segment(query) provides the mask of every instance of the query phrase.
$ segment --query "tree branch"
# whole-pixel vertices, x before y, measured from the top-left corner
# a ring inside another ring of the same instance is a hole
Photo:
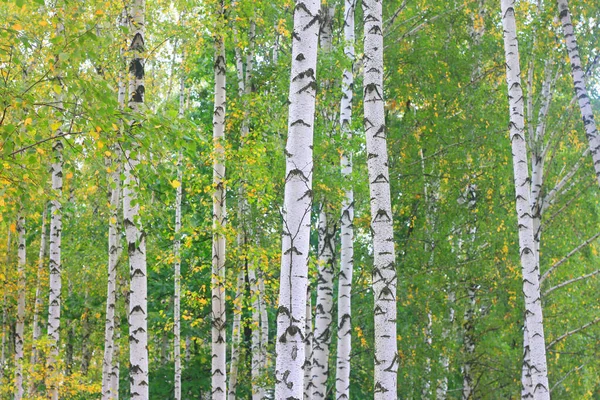
[[[541,276],[540,280],[540,284],[544,282],[544,281],[548,276],[551,273],[557,268],[565,262],[572,256],[583,248],[588,245],[597,238],[600,237],[600,231],[593,236],[582,243],[574,249],[563,258],[554,264]]]
[[[552,347],[557,343],[562,340],[571,336],[599,322],[600,322],[600,317],[578,328],[568,332],[559,337],[551,342],[546,346],[546,350],[550,349]]]
[[[550,288],[543,293],[543,296],[547,296],[549,294],[553,291],[561,288],[570,284],[578,281],[583,280],[596,275],[600,273],[600,269],[591,273],[574,278],[563,282],[557,285]]]

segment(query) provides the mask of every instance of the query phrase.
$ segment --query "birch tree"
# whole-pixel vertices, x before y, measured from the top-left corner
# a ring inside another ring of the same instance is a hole
[[[225,298],[225,248],[226,244],[224,231],[227,218],[226,209],[225,172],[225,137],[226,73],[224,36],[220,34],[215,37],[214,80],[213,144],[214,148],[213,161],[213,218],[212,273],[211,283],[212,293],[212,362],[211,366],[212,384],[212,396],[214,400],[225,399],[227,395],[226,382],[226,321]],[[219,18],[223,18],[224,10],[224,3],[220,2]]]
[[[303,365],[305,360],[304,335],[309,247],[312,202],[313,142],[316,84],[316,68],[319,24],[319,2],[314,0],[297,0],[295,4],[292,40],[292,58],[289,93],[288,135],[285,150],[286,163],[284,201],[281,212],[283,220],[282,248],[279,301],[277,323],[275,381],[275,398],[298,399],[303,398]]]
[[[17,306],[17,318],[15,332],[15,370],[14,374],[15,386],[15,400],[21,400],[24,394],[23,371],[24,347],[25,300],[26,280],[26,230],[25,223],[24,208],[21,206],[17,222],[18,248],[18,283]]]
[[[557,0],[559,15],[562,25],[568,54],[571,65],[571,73],[575,92],[589,145],[596,175],[599,185],[600,183],[600,140],[594,116],[590,99],[587,92],[585,72],[582,68],[577,39],[572,22],[568,4],[568,0]]]
[[[521,86],[518,44],[515,17],[514,0],[501,0],[502,22],[504,30],[504,43],[510,119],[509,127],[513,158],[513,169],[516,198],[516,207],[518,222],[519,244],[521,262],[523,277],[523,290],[525,301],[525,327],[527,338],[525,351],[529,351],[531,363],[530,367],[533,392],[522,392],[522,398],[545,399],[550,399],[548,380],[545,343],[539,277],[539,267],[537,260],[530,200],[530,185],[525,137],[524,120],[524,99]]]
[[[352,153],[346,149],[341,153],[341,171],[345,184],[340,222],[341,226],[340,233],[341,240],[340,261],[340,271],[338,279],[338,306],[335,399],[350,399],[350,362],[352,323],[351,316],[351,298],[354,256],[354,192],[349,180],[352,174]],[[351,123],[352,119],[353,89],[354,82],[353,67],[355,56],[354,44],[355,40],[355,29],[354,17],[356,4],[355,0],[344,0],[344,52],[346,64],[342,76],[342,96],[340,104],[340,125],[344,136],[349,143],[352,138]]]
[[[313,328],[311,287],[309,283],[307,288],[306,317],[304,331],[304,336],[305,360],[303,368],[304,370],[304,399],[308,400],[312,399],[312,392],[315,385],[312,380],[312,369],[313,347]]]
[[[149,399],[148,361],[147,288],[146,235],[143,230],[139,214],[140,208],[138,196],[139,177],[136,170],[140,162],[139,146],[134,145],[132,151],[127,151],[124,170],[125,180],[123,190],[123,225],[125,230],[128,249],[130,276],[129,313],[130,390],[132,399]],[[130,6],[128,18],[129,22],[129,97],[128,106],[134,114],[140,113],[144,104],[145,82],[145,0],[133,0]],[[130,123],[131,130],[135,130],[140,127],[134,118]]]
[[[325,399],[327,394],[327,382],[329,374],[329,361],[330,345],[332,332],[333,290],[335,238],[335,229],[328,216],[327,206],[323,204],[320,211],[318,229],[319,236],[318,251],[317,299],[315,307],[315,324],[313,340],[311,371],[313,388],[312,387],[312,399]]]
[[[398,365],[396,325],[397,311],[396,306],[397,278],[389,177],[387,145],[385,126],[383,76],[384,78],[383,49],[382,3],[377,0],[367,0],[363,2],[364,24],[364,125],[367,147],[367,161],[369,185],[374,262],[372,275],[373,279],[375,338],[374,398],[378,400],[397,399],[397,371]]]

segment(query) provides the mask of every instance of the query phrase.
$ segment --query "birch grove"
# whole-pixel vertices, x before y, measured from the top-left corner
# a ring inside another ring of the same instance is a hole
[[[597,114],[600,60],[596,41],[600,3],[581,0],[533,2],[471,0],[454,4],[440,1],[286,1],[128,2],[17,0],[0,4],[0,335],[0,399],[400,399],[593,398],[597,390],[598,362],[595,351],[600,330],[600,311],[594,298],[600,288]]]

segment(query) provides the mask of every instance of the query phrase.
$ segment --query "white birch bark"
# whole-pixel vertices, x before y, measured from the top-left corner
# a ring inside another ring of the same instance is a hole
[[[118,159],[118,153],[115,148],[113,152],[117,158],[115,161],[107,159],[107,167],[109,170],[108,185],[109,189],[109,216],[108,249],[107,290],[107,295],[105,321],[104,355],[102,373],[102,400],[113,400],[116,395],[111,392],[111,377],[113,365],[114,345],[116,298],[117,265],[120,257],[119,246],[120,237],[118,223],[118,217],[120,197],[120,176],[121,172],[120,163]]]
[[[446,400],[448,393],[448,380],[450,360],[447,352],[448,350],[444,348],[440,357],[440,362],[442,369],[442,376],[438,381],[436,392],[436,400]],[[455,292],[449,288],[448,295],[449,312],[447,322],[442,330],[442,340],[447,341],[453,327],[455,316],[454,304],[456,300]]]
[[[18,277],[17,312],[15,336],[15,369],[14,373],[15,389],[14,400],[21,400],[24,394],[23,375],[24,343],[25,296],[26,282],[25,270],[26,268],[26,232],[24,210],[22,206],[17,221],[18,249]]]
[[[597,180],[600,185],[600,140],[589,96],[587,90],[585,72],[582,67],[574,28],[571,21],[571,17],[568,5],[568,0],[557,0],[558,4],[559,14],[562,24],[568,53],[571,64],[571,70],[575,91],[586,133],[588,139]]]
[[[319,218],[318,231],[319,235],[318,246],[318,265],[317,288],[317,297],[315,307],[315,324],[313,341],[311,373],[313,386],[312,399],[324,399],[327,394],[327,382],[329,374],[329,358],[332,330],[333,290],[335,235],[334,228],[327,215],[326,205],[322,203]]]
[[[397,371],[398,365],[396,323],[397,312],[396,301],[397,280],[390,190],[384,108],[383,77],[384,73],[383,56],[382,3],[377,0],[365,0],[363,4],[364,20],[364,126],[367,142],[367,160],[374,256],[373,274],[375,337],[374,398],[378,400],[397,400]]]
[[[258,285],[259,294],[258,295],[258,300],[260,308],[260,328],[261,332],[260,337],[260,352],[259,364],[261,367],[261,371],[266,371],[270,365],[268,356],[269,332],[269,324],[267,306],[265,295],[264,273],[261,272],[259,276]],[[265,393],[265,388],[261,387],[262,393]]]
[[[7,360],[6,353],[7,355],[7,321],[8,315],[7,304],[7,292],[5,289],[3,292],[3,301],[2,324],[2,338],[0,360],[0,385],[4,385],[4,378],[5,368]],[[8,274],[8,267],[10,263],[11,231],[9,227],[7,234],[7,239],[6,256],[4,269],[4,273],[5,279]]]
[[[313,143],[316,85],[316,71],[319,24],[319,0],[296,0],[295,5],[292,39],[292,58],[289,97],[288,136],[285,150],[286,166],[284,203],[282,208],[283,228],[279,302],[277,319],[275,385],[275,399],[303,399],[303,365],[305,360],[304,333],[305,324],[308,263],[312,203]]]
[[[475,314],[476,306],[476,293],[478,286],[472,283],[467,290],[468,304],[464,316],[464,334],[463,345],[465,361],[462,368],[463,370],[463,377],[462,400],[469,400],[473,398],[473,389],[472,363],[474,360],[475,345],[474,332]]]
[[[55,159],[51,166],[52,186],[54,197],[51,203],[51,211],[49,257],[49,276],[48,329],[49,351],[47,363],[48,373],[48,379],[47,383],[49,398],[52,400],[58,400],[58,388],[60,376],[57,366],[57,361],[59,353],[59,343],[62,283],[61,276],[61,248],[62,226],[62,206],[60,198],[62,196],[63,176],[63,154],[62,156],[63,145],[62,140],[58,139],[53,144],[53,150],[55,155]],[[54,136],[61,134],[61,132],[56,132]]]
[[[183,155],[181,150],[178,157],[177,176],[177,180],[179,184],[176,189],[175,239],[173,247],[174,263],[174,355],[174,396],[175,400],[181,400],[181,376],[182,372],[181,355],[181,337],[180,333],[181,317],[180,309],[181,299],[181,242],[180,235],[182,224],[182,211],[181,207],[182,203],[183,187]],[[185,105],[184,97],[185,85],[185,79],[182,73],[180,80],[179,105],[178,118],[182,119],[184,115]]]
[[[341,155],[341,171],[345,184],[340,221],[341,225],[340,235],[341,239],[340,262],[340,271],[338,279],[338,303],[335,399],[341,400],[350,398],[350,361],[352,325],[351,318],[351,297],[354,256],[353,242],[354,238],[354,194],[350,181],[353,165],[351,152],[345,149]],[[351,122],[352,118],[353,87],[354,83],[353,66],[355,59],[354,43],[355,39],[355,23],[354,19],[356,0],[344,0],[344,53],[347,64],[342,76],[342,96],[340,104],[340,125],[344,136],[349,143],[352,138]]]
[[[533,222],[530,198],[530,186],[524,125],[524,100],[521,86],[519,56],[514,6],[514,0],[501,0],[508,93],[510,120],[510,138],[512,147],[514,180],[516,195],[516,206],[518,222],[519,244],[523,277],[523,290],[525,301],[525,332],[528,346],[525,351],[529,351],[532,386],[533,391],[521,393],[523,398],[544,399],[550,399],[547,372],[547,367],[539,277],[539,266],[537,261]]]
[[[40,246],[38,258],[38,266],[36,276],[36,287],[34,304],[32,328],[32,346],[30,360],[31,368],[35,368],[38,362],[39,355],[37,345],[42,333],[42,327],[39,320],[43,304],[42,295],[42,289],[41,282],[43,274],[44,262],[46,251],[47,238],[46,233],[47,219],[46,221],[47,208],[45,204],[42,214],[42,223],[40,235]],[[30,397],[34,397],[37,391],[37,386],[38,382],[31,377],[28,389],[28,393]]]
[[[125,230],[128,249],[130,276],[129,309],[129,347],[130,369],[129,373],[131,398],[147,400],[149,396],[148,364],[147,297],[146,235],[143,230],[139,215],[138,182],[135,169],[139,164],[139,146],[135,145],[134,149],[126,154],[125,166],[124,170],[125,180],[123,188],[123,225]],[[129,108],[135,113],[141,112],[144,101],[145,85],[144,81],[145,22],[145,0],[133,0],[130,7],[129,21],[130,44],[128,50],[130,54],[129,81]],[[131,127],[137,127],[137,123],[132,120]]]
[[[226,95],[226,79],[225,48],[223,36],[216,36],[214,72],[215,74],[214,99],[213,134],[214,149],[213,178],[214,191],[213,196],[213,221],[212,274],[211,282],[212,292],[212,362],[211,366],[212,380],[212,396],[214,400],[225,399],[227,395],[226,382],[226,324],[225,301],[225,239],[224,230],[226,222],[225,163],[225,143],[224,139]],[[223,4],[221,4],[221,13],[223,13]]]
[[[252,299],[252,325],[251,348],[252,357],[251,362],[252,392],[252,400],[261,400],[264,396],[264,389],[258,382],[261,375],[262,364],[261,355],[261,329],[259,291],[255,268],[249,266],[248,271],[248,278],[250,285],[250,295]]]
[[[245,275],[244,266],[241,267],[237,277],[236,288],[234,303],[234,317],[232,329],[232,349],[231,353],[228,394],[228,400],[235,400],[236,398],[240,350],[241,334],[241,318],[243,310],[243,295],[245,280]]]
[[[304,363],[304,400],[312,400],[312,393],[314,386],[312,379],[312,372],[313,342],[313,329],[312,306],[311,288],[309,284],[307,288],[306,317],[304,331],[305,360]]]

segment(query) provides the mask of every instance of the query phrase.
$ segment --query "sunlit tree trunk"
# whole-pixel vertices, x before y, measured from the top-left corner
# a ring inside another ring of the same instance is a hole
[[[502,20],[504,31],[504,42],[510,118],[510,138],[512,147],[514,180],[516,195],[516,206],[518,222],[519,244],[523,277],[523,290],[525,301],[525,330],[528,337],[528,348],[524,351],[529,351],[532,386],[533,392],[522,392],[522,398],[545,399],[550,399],[548,380],[539,277],[539,267],[536,256],[530,198],[530,185],[524,127],[524,99],[521,84],[518,46],[514,6],[514,0],[501,0],[502,10]]]
[[[304,378],[303,367],[305,359],[304,334],[306,315],[306,303],[308,263],[312,204],[313,140],[316,86],[316,70],[319,23],[319,0],[297,0],[295,4],[293,33],[292,38],[292,55],[289,97],[288,136],[285,150],[286,164],[284,203],[282,209],[283,228],[279,302],[277,320],[275,381],[275,399],[303,399]]]
[[[340,221],[341,225],[340,235],[341,239],[340,262],[340,271],[338,279],[338,303],[335,399],[339,400],[350,399],[350,361],[352,325],[351,318],[351,297],[354,257],[354,249],[353,245],[354,237],[354,195],[350,180],[352,173],[352,152],[345,148],[341,156],[341,171],[345,184]],[[351,128],[352,114],[353,87],[354,83],[353,66],[355,58],[354,44],[355,40],[354,28],[355,0],[345,0],[344,15],[344,52],[347,64],[342,76],[342,96],[340,104],[340,124],[342,132],[348,142],[352,141],[352,132]]]
[[[17,313],[15,337],[15,370],[14,374],[15,388],[14,400],[21,400],[24,394],[23,375],[24,343],[25,296],[26,284],[25,269],[26,271],[26,232],[24,212],[24,208],[22,206],[18,216],[17,224],[18,246],[18,256],[17,309]]]
[[[130,276],[129,315],[129,347],[130,369],[129,374],[131,395],[132,399],[148,399],[149,395],[148,363],[147,296],[146,235],[143,231],[139,214],[140,206],[138,198],[139,180],[137,168],[140,161],[139,151],[140,147],[136,144],[131,152],[127,152],[124,163],[125,179],[123,190],[123,225],[125,230],[128,249]],[[145,69],[145,0],[133,0],[129,11],[130,55],[129,80],[129,107],[133,113],[141,113],[144,102],[145,85],[144,81]],[[140,127],[135,120],[130,122],[133,130]]]
[[[447,398],[448,390],[448,378],[450,361],[447,348],[443,348],[440,358],[440,362],[442,369],[442,376],[438,381],[436,391],[436,400],[444,400]],[[448,289],[448,300],[449,308],[448,319],[442,330],[442,340],[447,341],[453,328],[455,315],[454,306],[455,300],[455,293],[452,289]]]
[[[374,389],[374,399],[379,400],[397,399],[397,371],[398,365],[396,323],[397,312],[396,301],[397,279],[395,257],[388,162],[387,145],[385,126],[383,79],[384,74],[383,59],[382,2],[375,0],[365,0],[363,4],[364,20],[364,126],[367,142],[367,161],[369,185],[374,258],[373,271],[373,286],[375,302],[374,311],[375,348]]]
[[[558,0],[558,4],[559,14],[563,28],[569,59],[571,63],[571,70],[575,91],[589,144],[594,165],[597,180],[600,185],[600,140],[589,96],[587,90],[585,72],[582,67],[578,47],[577,40],[572,23],[568,4],[568,0]]]
[[[226,382],[226,323],[225,300],[225,248],[226,244],[224,231],[227,218],[226,213],[225,170],[225,139],[224,141],[226,94],[226,72],[224,36],[216,36],[214,71],[215,82],[214,91],[213,138],[214,145],[213,182],[214,189],[213,198],[213,234],[212,257],[212,276],[211,280],[212,294],[212,362],[211,370],[212,380],[212,396],[214,400],[225,399],[227,395]],[[221,2],[221,18],[224,12],[224,4]]]
[[[327,205],[322,204],[319,217],[318,234],[319,232],[318,256],[317,297],[315,308],[315,324],[313,342],[311,371],[313,387],[312,394],[312,399],[325,399],[327,392],[327,382],[329,374],[329,358],[332,329],[333,291],[335,236],[334,226],[328,217]]]
[[[473,385],[472,364],[474,360],[475,344],[475,325],[476,297],[477,285],[471,284],[467,289],[468,304],[467,305],[464,316],[463,329],[464,333],[463,346],[464,356],[465,360],[463,366],[463,377],[462,400],[469,400],[473,398]]]

